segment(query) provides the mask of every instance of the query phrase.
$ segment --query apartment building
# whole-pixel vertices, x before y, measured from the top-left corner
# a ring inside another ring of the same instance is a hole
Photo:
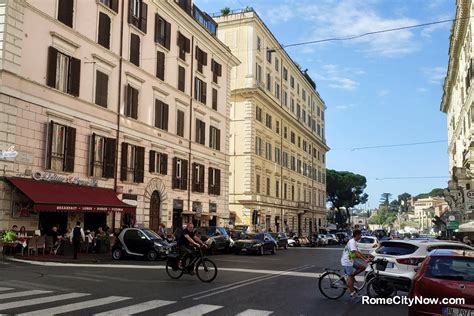
[[[422,198],[418,199],[413,202],[413,214],[409,214],[408,217],[409,220],[415,222],[419,226],[415,227],[420,231],[429,233],[433,225],[432,221],[435,216],[441,216],[447,211],[449,207],[447,203],[444,198],[438,197],[430,197],[426,198]]]
[[[57,224],[63,233],[78,220],[91,230],[104,225],[111,227],[134,224],[155,229],[163,222],[169,227],[178,227],[188,220],[205,225],[223,225],[228,222],[228,142],[230,102],[230,70],[239,62],[216,36],[217,24],[189,0],[47,0],[9,0],[0,3],[1,27],[0,148],[16,154],[0,156],[0,230],[16,225],[34,229],[46,230]]]
[[[256,230],[292,231],[301,235],[307,235],[324,225],[326,218],[326,183],[325,160],[326,153],[329,149],[325,140],[325,113],[326,107],[316,88],[315,81],[293,61],[254,10],[244,10],[213,18],[218,24],[218,36],[242,63],[238,66],[232,69],[231,84],[232,94],[231,98],[230,159],[229,205],[232,223],[248,225]]]

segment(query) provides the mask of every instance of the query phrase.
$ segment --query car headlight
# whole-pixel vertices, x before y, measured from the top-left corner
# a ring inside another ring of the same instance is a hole
[[[251,246],[256,248],[261,246],[263,244],[258,243],[260,244],[255,244]]]
[[[164,245],[160,243],[156,242],[153,244],[157,247],[161,247],[159,248],[164,247]]]

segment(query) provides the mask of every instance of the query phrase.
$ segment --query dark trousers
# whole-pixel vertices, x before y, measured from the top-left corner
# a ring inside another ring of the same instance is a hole
[[[73,247],[74,255],[74,259],[77,259],[77,255],[80,250],[80,239],[73,239]]]

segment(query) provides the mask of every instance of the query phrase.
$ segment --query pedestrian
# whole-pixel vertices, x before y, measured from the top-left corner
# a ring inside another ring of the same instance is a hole
[[[165,223],[161,223],[159,227],[158,235],[164,239],[166,236],[166,225]]]
[[[464,243],[467,245],[471,246],[471,241],[470,241],[468,236],[464,236],[463,240],[463,244]]]
[[[75,227],[70,235],[70,239],[73,244],[74,254],[74,259],[77,259],[77,253],[78,253],[80,249],[81,241],[84,242],[85,240],[85,235],[83,230],[80,225],[80,222],[77,222]]]

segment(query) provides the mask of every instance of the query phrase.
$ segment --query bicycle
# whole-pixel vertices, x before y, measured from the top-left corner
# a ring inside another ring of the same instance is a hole
[[[378,259],[369,262],[370,270],[365,272],[364,280],[361,286],[353,286],[357,293],[358,293],[367,287],[367,295],[370,297],[385,297],[383,298],[391,297],[396,295],[397,289],[388,281],[379,275],[379,271],[383,271],[386,269],[388,261],[385,259]],[[340,269],[325,269],[325,272],[319,277],[319,290],[327,299],[338,299],[343,296],[348,288],[346,280],[347,275],[342,275],[339,273]],[[376,267],[374,270],[374,264]]]
[[[206,257],[205,259],[201,248],[198,248],[198,250],[195,250],[193,258],[188,264],[181,268],[179,267],[180,255],[175,253],[169,255],[166,264],[166,271],[169,277],[173,279],[178,279],[184,274],[188,274],[193,275],[194,271],[199,279],[203,282],[212,282],[216,278],[217,274],[217,267],[215,263],[211,260]]]

